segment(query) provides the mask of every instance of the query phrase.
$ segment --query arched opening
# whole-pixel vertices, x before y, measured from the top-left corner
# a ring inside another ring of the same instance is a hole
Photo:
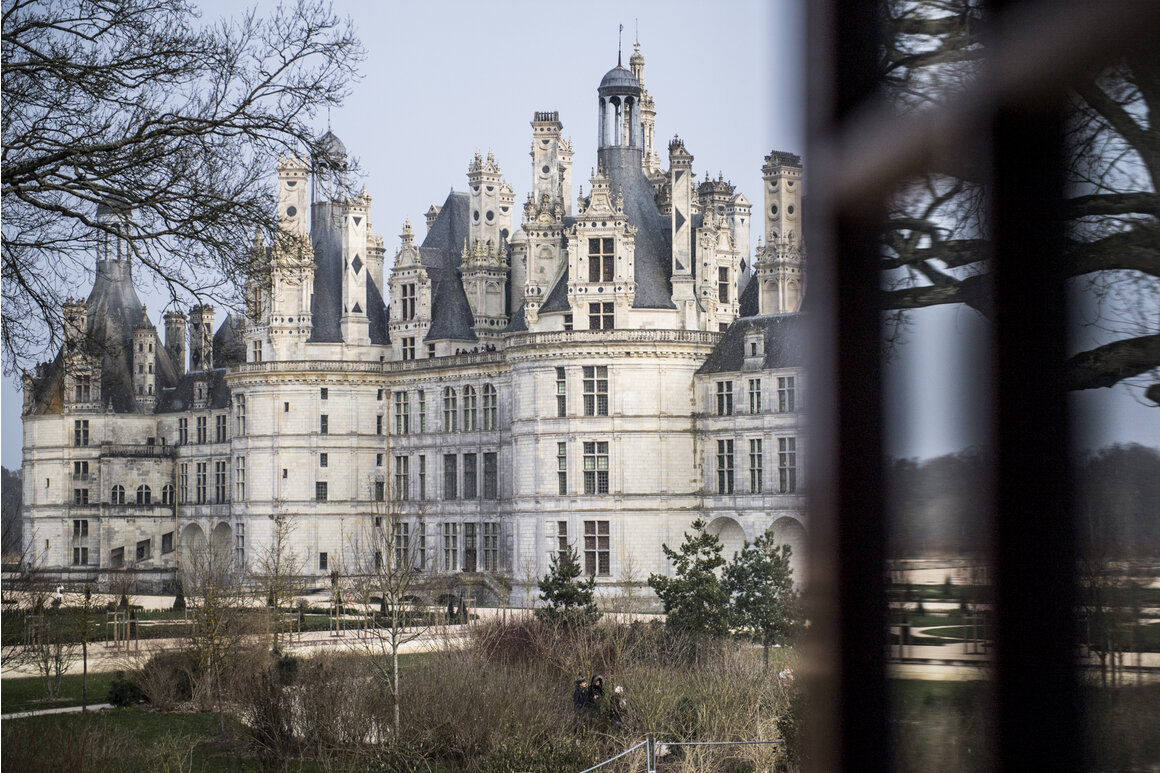
[[[232,542],[232,531],[229,523],[222,521],[214,529],[212,538],[215,551],[227,551],[231,548]]]
[[[746,539],[744,530],[738,522],[732,518],[725,516],[721,516],[710,522],[707,528],[707,532],[718,537],[722,545],[722,557],[730,561],[734,554],[743,550]]]
[[[775,540],[779,544],[788,544],[791,549],[791,565],[794,583],[799,586],[805,583],[806,549],[806,536],[804,528],[798,519],[788,516],[783,516],[775,521],[767,531]]]

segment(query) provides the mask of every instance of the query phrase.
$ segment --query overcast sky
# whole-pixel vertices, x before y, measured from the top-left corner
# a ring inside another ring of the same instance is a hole
[[[531,180],[531,119],[535,111],[557,111],[574,148],[573,185],[587,188],[596,148],[596,88],[604,73],[617,64],[618,25],[623,24],[623,60],[626,67],[637,32],[645,60],[644,84],[655,100],[657,152],[666,160],[668,140],[678,133],[691,153],[698,176],[723,174],[761,210],[761,164],[772,149],[804,154],[804,23],[799,0],[732,0],[726,3],[682,2],[588,2],[581,5],[534,2],[369,3],[335,0],[335,12],[352,18],[368,51],[363,80],[353,84],[345,106],[328,117],[330,126],[360,163],[372,201],[371,223],[386,239],[389,260],[397,248],[402,221],[409,218],[421,240],[428,206],[442,203],[450,189],[466,189],[466,171],[474,153],[492,151],[516,194],[518,222]],[[971,311],[947,308],[926,314],[911,346],[888,372],[888,386],[899,401],[890,452],[905,456],[934,456],[987,439],[971,409],[978,396],[947,397],[980,373],[969,334],[985,330]],[[1157,444],[1157,409],[1142,408],[1121,390],[1102,390],[1105,404],[1115,406],[1098,425],[1093,445],[1120,440]],[[21,450],[19,385],[6,379],[2,399],[2,456],[5,467],[19,467]],[[236,2],[201,2],[205,21],[236,12]],[[151,310],[161,308],[146,288],[141,293]],[[319,134],[327,130],[328,115],[316,116]]]

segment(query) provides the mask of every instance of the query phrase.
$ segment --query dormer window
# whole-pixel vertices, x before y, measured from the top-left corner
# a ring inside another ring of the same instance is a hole
[[[744,340],[745,364],[746,369],[760,368],[764,360],[765,353],[764,348],[764,332],[760,329],[754,329],[746,332]]]
[[[589,238],[588,243],[589,275],[588,282],[612,282],[614,273],[614,238]]]

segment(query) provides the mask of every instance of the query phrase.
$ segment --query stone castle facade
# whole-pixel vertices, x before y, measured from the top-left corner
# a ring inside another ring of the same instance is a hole
[[[704,518],[732,551],[769,529],[800,551],[803,528],[803,274],[800,158],[776,151],[765,158],[760,248],[750,255],[751,203],[722,178],[696,183],[692,156],[679,138],[669,142],[666,170],[654,142],[655,105],[644,86],[639,46],[626,67],[610,69],[597,88],[598,168],[586,187],[572,191],[572,149],[556,112],[537,112],[531,122],[533,179],[517,223],[516,194],[491,155],[470,160],[465,190],[428,209],[423,240],[405,223],[388,269],[385,238],[371,229],[371,197],[351,193],[341,175],[316,174],[299,158],[282,159],[277,170],[282,233],[273,245],[252,244],[257,268],[246,286],[246,315],[230,315],[214,331],[214,309],[201,305],[163,315],[163,339],[135,292],[128,253],[112,239],[101,246],[91,295],[66,305],[66,343],[58,357],[24,379],[24,529],[27,555],[64,579],[105,581],[120,571],[158,588],[173,580],[185,546],[206,538],[228,546],[251,568],[281,519],[293,519],[292,541],[304,574],[320,578],[360,567],[359,534],[390,517],[399,552],[408,551],[424,573],[470,584],[505,575],[521,598],[547,570],[552,552],[572,546],[605,591],[669,569],[660,544],[678,545],[693,518]],[[341,140],[327,132],[330,153],[345,156]],[[104,206],[99,217],[132,216]]]

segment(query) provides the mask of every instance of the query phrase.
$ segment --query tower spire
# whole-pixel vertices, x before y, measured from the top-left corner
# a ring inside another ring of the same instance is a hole
[[[618,67],[622,67],[622,56],[621,52],[622,48],[622,35],[624,28],[623,24],[620,24],[618,34]]]

